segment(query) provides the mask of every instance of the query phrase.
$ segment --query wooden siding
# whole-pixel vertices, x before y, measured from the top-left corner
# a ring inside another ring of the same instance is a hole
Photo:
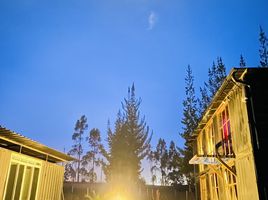
[[[237,87],[230,95],[230,101],[228,102],[230,111],[230,116],[232,133],[233,143],[233,148],[236,155],[239,156],[239,154],[243,154],[243,152],[247,153],[252,152],[252,148],[248,120],[248,115],[246,105],[246,99],[244,93],[244,89],[240,87]]]
[[[37,188],[37,195],[36,200],[60,200],[60,196],[62,192],[63,188],[63,181],[64,167],[53,163],[51,163],[17,153],[6,149],[0,148],[0,199],[4,199],[4,195],[9,168],[13,157],[13,162],[25,164],[27,165],[27,163],[23,163],[20,159],[24,160],[26,159],[30,162],[36,164],[35,161],[41,163],[40,170],[39,178]]]
[[[42,162],[41,172],[39,181],[39,185],[37,199],[48,200],[52,200],[50,199],[56,200],[60,200],[60,196],[63,188],[63,180],[64,168],[65,167],[54,164],[46,162]]]
[[[6,180],[9,168],[10,160],[11,156],[11,152],[8,150],[1,148],[0,149],[0,199],[3,199],[4,192]]]
[[[253,152],[250,133],[249,124],[248,114],[246,104],[245,90],[241,87],[239,87],[230,94],[231,100],[229,103],[230,113],[231,126],[233,137],[233,146],[236,157],[235,162],[237,176],[238,194],[239,199],[244,200],[259,200],[258,194],[256,176],[254,165]]]
[[[247,155],[244,157],[236,159],[237,182],[238,188],[237,186],[239,200],[259,200],[258,192],[257,188],[255,172],[253,157],[252,153],[251,155]]]

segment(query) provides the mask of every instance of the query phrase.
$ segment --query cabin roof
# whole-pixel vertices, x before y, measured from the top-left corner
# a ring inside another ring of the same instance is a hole
[[[216,93],[211,101],[210,105],[208,107],[205,111],[202,117],[197,126],[197,127],[192,134],[192,138],[194,139],[205,126],[210,119],[216,111],[217,109],[223,101],[227,96],[230,91],[232,90],[235,85],[239,84],[239,81],[244,82],[246,78],[244,77],[251,77],[258,76],[263,73],[263,72],[267,74],[268,70],[268,68],[232,68],[229,74],[224,80],[221,86]]]
[[[71,161],[75,159],[66,154],[51,148],[40,143],[8,129],[1,126],[0,127],[0,147],[3,148],[22,153],[23,154],[34,157],[54,163],[61,162]]]

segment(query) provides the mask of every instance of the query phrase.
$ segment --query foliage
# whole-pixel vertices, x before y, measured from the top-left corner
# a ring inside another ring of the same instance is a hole
[[[100,152],[101,144],[101,140],[100,133],[99,129],[95,128],[94,128],[89,132],[89,136],[87,137],[86,138],[87,143],[88,142],[90,150],[83,156],[83,164],[84,166],[88,166],[90,161],[91,162],[92,162],[91,168],[89,169],[87,174],[91,183],[94,183],[97,179],[97,175],[95,171],[95,166],[98,165],[99,161],[98,163],[97,157]]]
[[[76,173],[73,167],[72,163],[69,163],[65,165],[64,178],[65,181],[71,180],[74,181],[76,177]]]
[[[76,181],[79,182],[80,180],[80,176],[83,170],[81,170],[82,157],[83,151],[83,145],[82,147],[83,137],[84,131],[88,128],[87,119],[85,115],[82,115],[80,119],[76,122],[73,135],[72,134],[72,139],[74,143],[72,146],[72,148],[69,152],[69,154],[75,157],[76,157],[76,161],[73,161],[73,163],[72,168],[75,170],[76,174]],[[75,164],[76,166],[76,167],[74,166]]]
[[[204,82],[204,86],[202,87],[200,87],[200,98],[197,99],[198,105],[198,116],[199,120],[201,118],[203,113],[207,108],[210,102],[210,98],[208,92],[208,87],[206,82]]]
[[[156,149],[156,150],[152,152],[152,157],[155,164],[151,169],[152,170],[154,169],[159,171],[161,175],[161,185],[166,185],[167,183],[167,177],[168,171],[167,173],[168,165],[168,153],[166,143],[164,139],[160,138],[157,144]]]
[[[246,63],[244,58],[241,53],[240,58],[239,66],[242,67],[240,68],[246,67]]]
[[[175,144],[174,141],[171,141],[168,149],[164,139],[160,138],[157,144],[156,149],[151,151],[149,156],[148,158],[150,162],[151,166],[150,170],[151,172],[151,179],[153,186],[157,181],[157,176],[160,172],[160,181],[161,185],[178,185],[183,183],[183,182],[179,173],[179,168],[181,160],[180,153],[179,155],[178,149]]]
[[[268,67],[268,41],[264,31],[263,30],[261,26],[260,27],[259,39],[260,45],[259,51],[260,61],[260,67]]]
[[[152,185],[155,185],[157,182],[157,173],[158,169],[156,165],[156,161],[154,155],[155,157],[155,152],[152,150],[151,150],[147,158],[149,162],[150,166],[151,180]]]
[[[184,148],[179,150],[182,156],[182,157],[179,168],[180,177],[182,180],[184,176],[185,177],[188,184],[192,186],[193,186],[193,172],[194,170],[193,165],[189,165],[189,160],[192,158],[193,154],[193,148],[190,142],[188,141],[191,139],[191,135],[196,127],[197,125],[198,120],[197,109],[197,100],[195,95],[194,80],[194,79],[190,65],[189,64],[186,71],[185,84],[185,98],[183,102],[183,117],[181,121],[183,128],[182,126],[183,132],[179,135],[181,135],[181,137],[185,139]],[[208,71],[210,72],[215,71],[215,70],[213,66],[212,71]],[[212,90],[212,87],[208,89]]]
[[[113,182],[127,183],[138,184],[140,181],[141,165],[141,161],[149,154],[150,148],[150,142],[152,134],[149,135],[149,127],[146,125],[145,118],[140,118],[140,114],[139,110],[141,99],[137,99],[135,96],[135,89],[134,84],[129,88],[128,93],[128,97],[124,99],[124,101],[122,104],[123,112],[121,115],[121,111],[118,112],[117,119],[115,123],[115,129],[113,132],[110,127],[110,123],[108,123],[108,139],[107,137],[108,145],[108,151],[102,147],[102,153],[108,162],[104,163],[104,172],[108,181]]]
[[[212,99],[219,88],[222,84],[224,79],[225,79],[226,75],[226,70],[225,65],[224,65],[221,57],[218,57],[217,60],[217,66],[213,61],[213,64],[211,68],[209,69],[208,76],[208,87],[210,99],[211,101]]]
[[[172,142],[171,140],[168,152],[168,176],[167,174],[169,184],[173,185],[177,185],[185,183],[184,182],[183,178],[180,174],[180,164],[182,161],[182,159],[177,147],[176,146],[173,140]]]
[[[204,86],[202,87],[200,87],[200,97],[197,101],[199,106],[198,110],[198,114],[199,118],[202,117],[202,116],[212,100],[215,94],[218,90],[226,77],[226,69],[221,57],[217,57],[217,63],[213,62],[212,67],[208,69],[208,81],[206,82],[204,82]]]

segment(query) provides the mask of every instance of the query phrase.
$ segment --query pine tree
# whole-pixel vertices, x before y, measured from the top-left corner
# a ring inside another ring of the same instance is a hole
[[[209,94],[209,102],[210,102],[213,96],[216,92],[217,91],[217,87],[215,87],[215,85],[217,77],[217,68],[214,61],[213,62],[212,67],[208,69],[208,82],[207,86]]]
[[[260,45],[259,53],[260,59],[260,67],[268,67],[268,41],[264,31],[263,30],[261,26],[260,27],[259,39]]]
[[[219,89],[223,82],[226,77],[226,68],[223,62],[221,57],[218,57],[217,60],[216,72],[215,77],[216,75],[215,82],[215,92],[212,94],[210,94],[214,97],[215,94],[218,90]]]
[[[216,62],[213,62],[212,67],[208,69],[208,82],[204,82],[204,86],[200,88],[200,92],[201,96],[197,101],[199,106],[198,109],[198,115],[200,119],[209,105],[215,94],[218,90],[226,77],[226,69],[221,57],[217,57],[217,64],[214,63]]]
[[[198,118],[197,113],[197,100],[195,94],[194,83],[194,79],[190,65],[189,64],[186,71],[185,84],[185,98],[183,102],[183,117],[181,121],[182,125],[183,132],[180,134],[183,139],[185,139],[184,147],[183,149],[179,149],[182,156],[182,160],[181,160],[179,173],[181,174],[181,177],[185,176],[187,181],[187,184],[193,188],[194,178],[194,169],[193,165],[189,165],[189,161],[193,156],[193,148],[190,142],[188,141],[191,139],[191,135],[195,129],[197,125]]]
[[[246,65],[246,63],[244,58],[241,53],[240,58],[239,66],[242,68],[244,68]]]
[[[83,150],[83,146],[82,145],[83,141],[83,137],[84,131],[88,128],[87,119],[85,115],[82,115],[80,119],[76,122],[74,130],[75,130],[72,136],[72,141],[73,139],[74,143],[71,150],[70,149],[69,154],[77,158],[77,161],[74,162],[77,164],[76,171],[76,181],[78,182],[80,181],[81,167]]]
[[[122,103],[123,113],[119,112],[115,124],[115,128],[114,133],[109,126],[108,129],[108,151],[102,148],[102,153],[107,161],[104,167],[104,171],[106,175],[108,181],[113,182],[129,183],[136,184],[140,182],[141,162],[145,157],[149,155],[150,149],[150,142],[152,134],[149,135],[149,127],[146,125],[145,118],[140,118],[139,106],[142,100],[135,97],[135,89],[134,84],[129,88],[128,93],[128,97],[124,99],[124,102]]]
[[[198,118],[200,119],[202,116],[204,112],[207,108],[210,102],[210,97],[208,93],[208,87],[206,82],[204,82],[204,86],[202,87],[200,87],[200,98],[197,99],[198,105]]]
[[[217,57],[217,65],[213,62],[212,66],[208,71],[208,81],[209,97],[210,101],[211,101],[215,94],[218,90],[222,84],[224,79],[225,79],[226,75],[226,69],[221,57]]]

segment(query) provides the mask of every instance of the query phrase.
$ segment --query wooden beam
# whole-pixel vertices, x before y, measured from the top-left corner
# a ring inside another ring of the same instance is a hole
[[[235,176],[236,176],[236,172],[230,167],[217,155],[216,157],[219,162],[228,170]]]

